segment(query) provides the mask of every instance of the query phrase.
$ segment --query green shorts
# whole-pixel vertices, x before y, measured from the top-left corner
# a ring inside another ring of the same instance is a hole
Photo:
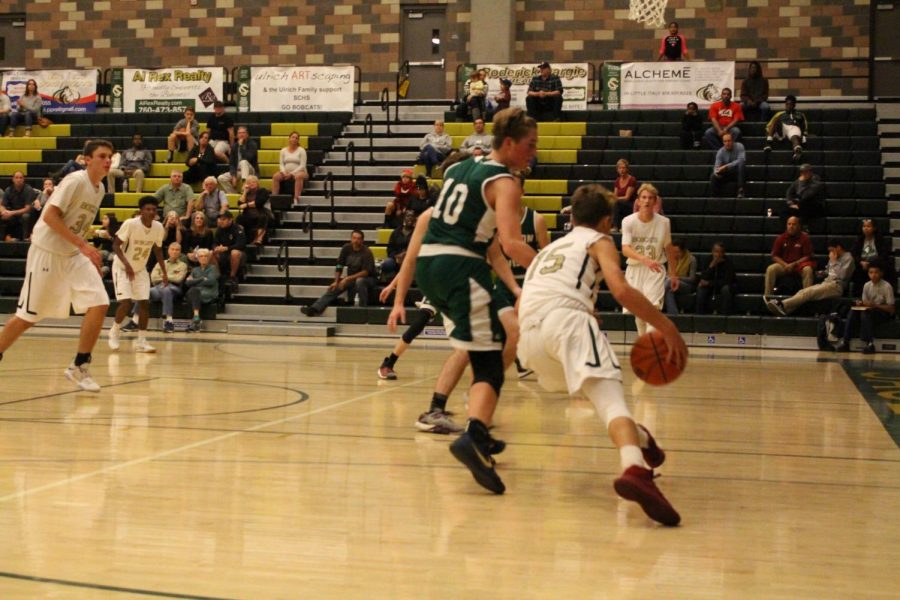
[[[484,260],[456,255],[441,255],[418,258],[416,270],[416,283],[432,304],[443,314],[445,327],[452,347],[464,350],[480,351],[501,350],[505,339],[504,331],[497,313],[511,306],[495,294],[490,267]]]

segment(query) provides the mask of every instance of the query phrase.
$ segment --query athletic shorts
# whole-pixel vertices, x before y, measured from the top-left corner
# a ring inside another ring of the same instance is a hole
[[[625,278],[628,283],[648,299],[649,302],[658,308],[662,308],[664,297],[664,282],[666,273],[664,264],[662,272],[654,272],[650,268],[643,265],[627,265],[625,272]],[[623,312],[627,313],[630,311],[623,307]]]
[[[130,300],[141,301],[149,299],[151,284],[149,275],[145,268],[141,268],[135,271],[135,277],[133,281],[128,278],[125,268],[114,263],[112,270],[112,274],[115,290],[116,301]]]
[[[514,307],[516,302],[516,298],[514,294],[503,281],[498,278],[495,282],[494,291],[494,295],[502,307]],[[523,281],[519,281],[520,288],[523,284]]]
[[[622,377],[620,364],[606,337],[602,332],[595,317],[587,312],[565,308],[560,308],[550,312],[541,322],[522,325],[517,351],[518,357],[523,366],[534,370],[542,387],[548,391],[576,394],[588,379],[609,379],[621,381]]]
[[[47,318],[69,318],[71,309],[77,314],[83,314],[91,307],[109,305],[109,298],[99,272],[87,257],[81,254],[69,256],[51,253],[32,244],[28,252],[25,277],[17,305],[16,316],[28,322],[35,323]]]
[[[443,314],[445,327],[452,347],[469,351],[501,350],[506,336],[498,317],[499,313],[513,308],[495,293],[489,265],[483,259],[454,255],[439,255],[418,258],[416,270],[416,282],[433,306]]]

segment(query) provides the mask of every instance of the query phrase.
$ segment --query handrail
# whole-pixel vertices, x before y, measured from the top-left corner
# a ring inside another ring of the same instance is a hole
[[[390,93],[389,88],[386,87],[382,89],[380,97],[380,103],[381,109],[385,111],[386,129],[387,135],[391,135],[390,101]]]
[[[357,94],[356,95],[356,104],[362,104],[362,72],[361,68],[357,65],[353,65],[354,67]]]
[[[294,300],[290,290],[290,256],[289,247],[287,241],[283,241],[280,246],[276,257],[277,271],[285,273],[285,304],[291,304]]]
[[[333,174],[330,170],[325,177],[325,189],[326,197],[330,199],[330,208],[331,212],[330,225],[331,228],[336,228],[337,224],[335,216],[335,209],[334,178]]]
[[[345,150],[345,161],[349,163],[351,170],[350,191],[350,195],[355,195],[356,191],[356,176],[355,169],[356,165],[355,156],[355,143],[351,140]]]
[[[307,205],[303,211],[303,231],[309,234],[309,259],[310,264],[315,264],[316,260],[314,253],[314,217],[312,207],[311,205]]]
[[[364,123],[364,135],[368,134],[368,139],[370,151],[369,164],[375,164],[374,153],[374,127],[372,115],[370,113],[366,115]]]

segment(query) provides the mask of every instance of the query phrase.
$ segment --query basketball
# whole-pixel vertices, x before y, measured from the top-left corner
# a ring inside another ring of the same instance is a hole
[[[667,361],[668,347],[665,342],[663,335],[658,331],[654,330],[637,337],[631,351],[631,363],[634,373],[642,380],[652,385],[664,385],[674,382],[681,374],[683,369],[679,368],[676,364]]]

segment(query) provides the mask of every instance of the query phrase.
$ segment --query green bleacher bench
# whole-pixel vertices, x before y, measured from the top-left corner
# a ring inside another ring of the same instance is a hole
[[[31,137],[45,138],[62,137],[67,137],[71,135],[71,127],[67,124],[54,124],[47,127],[34,126],[31,131]],[[18,126],[15,130],[15,137],[23,137],[27,129],[23,126]]]
[[[0,137],[0,150],[21,150],[44,149],[54,149],[58,146],[56,137],[38,137],[22,138],[18,137],[14,138]]]

